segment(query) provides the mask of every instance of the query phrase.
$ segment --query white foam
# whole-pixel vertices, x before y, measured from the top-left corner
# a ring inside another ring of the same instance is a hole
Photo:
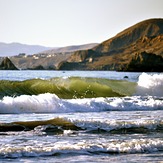
[[[143,95],[158,96],[162,97],[163,95],[163,74],[155,74],[151,75],[144,73],[142,73],[139,77],[137,90],[136,94],[139,95]]]
[[[79,127],[80,127],[89,131],[96,130],[104,130],[109,132],[111,131],[125,129],[123,130],[132,129],[137,129],[137,131],[143,131],[144,128],[144,131],[154,131],[160,128],[158,127],[163,125],[163,121],[161,120],[157,120],[143,119],[133,120],[129,120],[123,121],[125,120],[119,120],[112,118],[113,119],[104,118],[99,120],[93,119],[93,120],[88,118],[83,120],[81,119],[72,120],[73,123]]]
[[[69,100],[63,99],[58,98],[55,94],[45,93],[47,94],[34,95],[30,96],[28,95],[23,95],[16,97],[5,97],[1,100],[0,101],[0,113],[58,113],[79,112],[97,112],[115,110],[121,111],[124,110],[158,110],[163,109],[163,98],[159,98],[150,96],[136,96],[120,98],[101,98],[73,99]]]
[[[37,95],[28,96],[30,95],[23,95],[16,97],[11,97],[5,96],[0,102],[0,113],[34,113],[47,112],[45,113],[53,112],[54,110],[54,108],[60,108],[60,100],[56,95],[47,93],[49,94],[42,94],[35,96]]]
[[[7,157],[12,158],[29,157],[48,156],[52,156],[59,153],[62,154],[71,154],[69,153],[76,154],[84,154],[105,152],[109,153],[138,153],[153,152],[162,151],[163,149],[163,142],[162,140],[157,138],[158,139],[143,139],[123,140],[110,140],[96,139],[96,141],[92,140],[82,141],[75,141],[72,143],[68,141],[58,141],[54,143],[46,143],[39,141],[36,140],[33,144],[32,146],[29,142],[29,144],[20,144],[22,143],[15,145],[6,143],[1,145],[0,151],[0,155],[2,159]]]

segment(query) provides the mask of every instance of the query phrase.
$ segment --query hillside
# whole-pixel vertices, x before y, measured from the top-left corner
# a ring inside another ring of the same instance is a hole
[[[72,46],[68,46],[59,48],[54,48],[50,50],[44,51],[36,54],[30,55],[21,55],[10,57],[10,58],[12,61],[18,68],[23,69],[56,69],[56,68],[60,62],[67,60],[71,55],[75,51],[84,49],[86,50],[92,48],[96,45],[98,45],[95,43],[91,43],[93,44],[88,44]]]
[[[127,70],[125,67],[131,62],[137,53],[142,54],[140,53],[145,52],[150,55],[151,54],[156,54],[155,57],[159,56],[163,57],[163,19],[150,19],[141,22],[130,27],[119,33],[115,36],[103,42],[90,50],[86,50],[78,51],[76,52],[67,59],[67,62],[63,62],[60,66],[59,69],[77,69],[98,70]],[[70,66],[73,65],[75,66]]]
[[[132,44],[141,39],[148,38],[150,38],[158,36],[162,34],[163,34],[163,19],[149,19],[151,20],[146,20],[128,28],[118,34],[114,37],[105,41],[99,45],[94,48],[95,51],[100,51],[98,52],[107,53],[116,50],[121,49],[125,49],[123,48],[127,47]]]

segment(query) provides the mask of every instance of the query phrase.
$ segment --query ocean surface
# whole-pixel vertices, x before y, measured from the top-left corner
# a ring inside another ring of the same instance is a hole
[[[38,161],[40,163],[84,162],[95,162],[134,163],[139,162],[163,163],[163,73],[134,73],[106,71],[0,71],[0,162],[30,163]]]

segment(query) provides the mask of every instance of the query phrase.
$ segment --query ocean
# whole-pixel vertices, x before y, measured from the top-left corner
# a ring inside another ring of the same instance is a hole
[[[89,162],[97,163],[95,162],[134,163],[139,162],[144,163],[146,162],[159,163],[163,162],[163,73],[138,73],[105,71],[33,71],[23,70],[21,71],[0,71],[0,162],[31,163],[37,161],[41,163],[82,162],[84,163]]]

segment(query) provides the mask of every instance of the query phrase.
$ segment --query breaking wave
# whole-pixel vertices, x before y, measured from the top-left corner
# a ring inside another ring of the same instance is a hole
[[[36,141],[33,146],[21,144],[16,146],[12,146],[2,145],[0,149],[0,157],[3,158],[8,158],[29,157],[48,156],[52,156],[64,154],[64,155],[69,154],[75,154],[86,155],[95,154],[106,153],[111,154],[126,153],[124,154],[131,153],[145,153],[162,151],[163,149],[163,140],[157,139],[134,139],[136,140],[124,141],[113,140],[102,142],[98,142],[98,140],[94,141],[96,142],[90,141],[82,141],[76,142],[72,144],[72,143],[66,141],[60,142],[56,142],[56,143],[51,145],[51,146],[44,144],[39,143]]]
[[[21,81],[10,81],[4,80],[0,81],[0,97],[2,98],[5,96],[9,96],[14,97],[22,95],[36,95],[40,94],[49,93],[55,94],[60,98],[64,98],[68,99],[75,98],[84,98],[105,97],[120,97],[128,95],[132,95],[135,91],[135,89],[136,83],[132,82],[118,80],[114,80],[95,78],[89,78],[73,77],[63,78],[65,77],[62,77],[58,78],[53,78],[49,80],[36,79]]]
[[[159,110],[163,109],[163,74],[157,75],[148,75],[144,73],[139,77],[138,84],[132,82],[124,81],[120,81],[104,79],[90,78],[81,78],[77,77],[69,78],[54,78],[50,80],[39,80],[41,79],[22,81],[24,82],[1,81],[0,89],[0,93],[3,97],[0,101],[0,113],[50,113],[85,112],[95,112],[115,110]]]
[[[59,131],[63,134],[64,130],[68,130],[79,131],[81,130],[86,132],[99,133],[108,132],[114,134],[131,133],[129,134],[136,133],[145,133],[158,131],[156,132],[162,132],[163,130],[163,121],[162,119],[158,119],[152,120],[152,119],[132,120],[121,120],[105,119],[103,122],[103,119],[99,120],[95,119],[76,119],[56,117],[56,118],[51,119],[47,120],[25,121],[21,121],[6,123],[0,123],[0,133],[4,132],[15,131],[27,131],[31,130],[48,133],[52,132],[53,134],[58,132]]]
[[[31,96],[27,95],[23,95],[13,98],[15,97],[5,97],[1,100],[0,101],[0,113],[11,113],[9,114],[16,113],[59,113],[80,112],[92,112],[111,111],[120,111],[147,110],[159,110],[163,109],[163,98],[159,97],[145,96],[144,97],[138,96],[126,97],[116,98],[118,97],[110,98],[96,98],[74,99],[61,99],[56,96],[57,95],[46,93],[48,94],[33,95]]]
[[[163,95],[163,74],[157,74],[149,75],[145,73],[142,73],[139,77],[137,88],[137,93],[135,93],[142,96],[147,95],[154,96],[158,96],[162,97]]]

